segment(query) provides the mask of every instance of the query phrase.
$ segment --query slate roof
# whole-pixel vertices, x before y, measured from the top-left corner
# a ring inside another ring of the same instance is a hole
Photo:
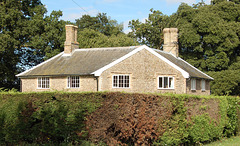
[[[74,53],[70,56],[66,56],[62,53],[47,61],[40,64],[34,68],[27,71],[19,74],[18,77],[35,76],[52,76],[73,75],[88,75],[97,70],[103,67],[116,60],[132,51],[138,47],[139,46],[136,46],[132,47],[126,47],[104,48],[98,48],[80,49],[76,49]]]
[[[176,57],[169,53],[164,52],[159,50],[154,50],[158,53],[176,65],[182,69],[189,73],[190,77],[200,78],[213,80],[213,78],[212,78],[206,74],[202,72],[179,57]]]
[[[46,76],[56,76],[79,75],[89,75],[98,70],[113,62],[126,55],[137,49],[142,46],[133,46],[129,47],[124,47],[102,48],[96,48],[80,49],[76,49],[74,53],[70,56],[67,56],[61,53],[54,57],[36,66],[31,69],[17,75],[19,77]],[[212,80],[212,78],[189,64],[180,58],[177,58],[171,54],[155,49],[151,49],[153,50],[168,60],[182,69],[188,73],[190,77],[209,79]]]

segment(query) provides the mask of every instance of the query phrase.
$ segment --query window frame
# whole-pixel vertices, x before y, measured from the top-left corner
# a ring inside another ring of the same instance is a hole
[[[130,88],[130,75],[128,74],[116,74],[112,75],[112,88],[126,88],[124,89]],[[122,87],[120,87],[120,82],[119,84],[120,78],[119,76],[123,76],[125,78],[122,78],[123,82],[122,80]],[[127,79],[126,81],[126,77],[128,77],[128,83],[126,83]],[[115,77],[117,77],[117,81],[115,83]],[[128,86],[125,85],[129,84],[128,85]]]
[[[196,91],[196,88],[197,82],[196,78],[191,78],[191,89],[192,91]]]
[[[68,76],[67,79],[67,88],[80,88],[80,76]]]
[[[50,89],[50,77],[38,77],[37,80],[37,89]]]
[[[173,76],[158,76],[158,81],[157,79],[158,83],[158,89],[170,90],[175,89],[174,78]],[[167,83],[168,85],[167,86],[169,87],[165,88],[164,86],[166,82],[165,80],[167,77]],[[160,87],[160,83],[159,85],[160,81],[160,78],[162,78],[162,87]],[[169,85],[170,82],[169,81],[170,78],[172,78],[171,87]]]
[[[201,89],[202,91],[206,91],[206,80],[202,79],[201,82]]]

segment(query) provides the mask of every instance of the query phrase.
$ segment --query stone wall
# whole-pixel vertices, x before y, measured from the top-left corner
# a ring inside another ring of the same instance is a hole
[[[181,93],[185,93],[186,91],[186,80],[179,71],[172,67],[168,64],[157,57],[148,51],[144,49],[131,56],[123,61],[112,67],[103,72],[99,79],[100,79],[100,90],[105,91],[116,91],[137,92],[164,92]],[[112,76],[116,74],[126,74],[130,75],[130,88],[112,88]],[[174,89],[158,89],[158,76],[170,76],[174,77]]]
[[[22,78],[21,80],[22,84],[21,82],[22,88],[21,86],[22,92],[28,92],[32,91],[36,92],[41,91],[77,91],[97,91],[97,81],[95,77],[91,76],[80,76],[80,88],[67,88],[67,77],[61,76],[63,77],[50,77],[50,88],[48,89],[41,89],[37,88],[37,78]]]

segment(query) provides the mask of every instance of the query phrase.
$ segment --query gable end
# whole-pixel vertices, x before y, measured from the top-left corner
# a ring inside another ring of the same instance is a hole
[[[90,74],[94,74],[95,76],[99,76],[103,73],[102,72],[119,63],[127,58],[144,49],[145,49],[151,53],[156,56],[160,59],[167,63],[171,66],[177,70],[181,72],[184,78],[189,78],[189,73],[185,71],[167,59],[153,50],[153,49],[150,48],[145,45],[141,46],[131,52],[120,58],[105,66]]]

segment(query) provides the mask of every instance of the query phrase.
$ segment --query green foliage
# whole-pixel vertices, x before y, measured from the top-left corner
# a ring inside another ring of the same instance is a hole
[[[39,93],[17,94],[12,94],[9,93],[5,94],[1,94],[0,99],[0,125],[1,123],[0,132],[0,145],[5,144],[18,144],[19,142],[23,142],[41,144],[49,143],[56,144],[64,143],[75,144],[79,144],[87,138],[88,131],[85,124],[85,117],[89,114],[97,109],[101,104],[101,99],[102,93],[95,93],[97,94],[89,93],[76,94],[72,93]]]
[[[168,21],[168,16],[165,15],[161,12],[160,11],[151,9],[151,13],[146,21],[144,22],[143,23],[138,20],[133,20],[129,22],[129,26],[132,30],[133,31],[129,33],[129,36],[137,38],[137,39],[140,43],[141,44],[145,44],[151,47],[158,49],[162,48],[163,40],[163,35],[162,30],[169,24],[167,24],[169,20]]]
[[[168,119],[164,120],[164,123],[160,126],[163,126],[166,130],[160,138],[160,140],[158,141],[160,145],[179,145],[179,144],[188,142],[188,135],[187,128],[186,111],[186,107],[184,106],[185,102],[185,98],[177,98],[173,97],[175,98],[171,98],[172,108],[172,115],[170,119]]]
[[[239,119],[238,115],[239,105],[239,98],[236,98],[231,97],[227,98],[228,103],[227,108],[227,112],[228,122],[226,126],[225,127],[225,132],[224,134],[229,137],[234,135],[238,132],[237,129],[238,129],[240,125],[238,125]]]
[[[78,37],[79,47],[82,48],[94,48],[103,47],[107,47],[132,46],[137,44],[133,39],[126,36],[128,35],[122,34],[107,36],[99,32],[95,31],[91,29],[84,29],[78,33]]]
[[[123,25],[122,24],[118,24],[116,20],[111,20],[111,18],[109,17],[107,17],[106,13],[98,13],[97,16],[83,15],[80,19],[76,19],[76,24],[78,27],[80,31],[86,28],[88,29],[92,29],[93,30],[101,33],[107,36],[116,35],[122,33],[123,27]]]
[[[219,95],[239,95],[240,93],[240,80],[239,71],[240,71],[239,69],[237,70],[227,70],[219,72],[208,72],[209,75],[214,77],[214,80],[210,83],[211,87],[212,94]]]
[[[63,51],[64,35],[64,21],[59,21],[59,17],[63,15],[59,10],[58,12],[54,11],[48,16],[45,15],[47,11],[45,7],[42,4],[40,0],[30,0],[22,1],[8,0],[4,0],[0,2],[0,57],[1,61],[0,68],[0,87],[4,87],[8,89],[14,88],[19,89],[18,79],[14,76],[18,73],[41,62],[46,59],[62,51]]]
[[[85,126],[87,116],[101,107],[108,93],[97,92],[95,93],[70,93],[60,92],[26,93],[1,93],[0,94],[0,145],[29,144],[48,144],[57,145],[62,144],[85,145],[94,145],[88,141],[88,132],[92,130]],[[240,101],[239,97],[222,97],[206,96],[180,95],[167,94],[158,97],[163,98],[168,97],[168,100],[164,100],[167,104],[162,105],[167,115],[163,115],[164,119],[159,119],[158,121],[160,134],[158,139],[153,143],[157,145],[179,145],[183,144],[192,145],[199,143],[210,142],[219,139],[224,136],[228,136],[237,135],[239,131],[239,105]],[[112,106],[116,112],[121,109],[117,106],[119,102],[114,102]],[[134,97],[134,94],[125,94],[123,95]],[[206,109],[201,107],[209,107]],[[100,143],[99,144],[104,145],[104,143]],[[150,95],[145,95],[149,97]]]
[[[172,97],[170,103],[167,105],[167,109],[173,114],[168,118],[163,120],[163,123],[160,123],[160,129],[164,129],[164,132],[154,144],[159,145],[175,145],[184,144],[193,145],[199,143],[210,142],[220,138],[224,136],[229,136],[236,135],[238,131],[238,124],[239,120],[238,119],[239,105],[240,101],[239,97],[204,97],[192,98],[188,95],[184,96],[185,95],[177,95],[174,97]],[[217,113],[209,113],[208,110],[212,108],[206,105],[210,100],[214,100],[218,101],[219,105],[218,104],[219,111],[214,111]],[[196,110],[200,112],[200,113],[196,115],[191,116],[189,114],[190,111],[194,111]],[[218,119],[213,119],[209,114],[218,114]],[[194,109],[198,100],[202,101],[197,103],[200,108]],[[189,102],[194,102],[191,107],[187,106]],[[207,111],[205,107],[209,107]],[[190,119],[186,118],[190,116],[191,117]]]
[[[240,95],[239,83],[239,73],[230,77],[225,73],[229,72],[232,74],[230,70],[235,70],[239,69],[240,45],[240,21],[239,17],[240,13],[240,2],[237,0],[213,0],[211,5],[208,5],[203,2],[190,6],[184,3],[179,6],[177,12],[169,16],[163,15],[160,11],[150,10],[151,12],[147,20],[143,23],[138,20],[132,20],[130,23],[130,28],[132,29],[131,36],[136,38],[141,44],[145,44],[154,48],[161,49],[163,42],[163,28],[168,27],[177,27],[179,31],[179,49],[180,57],[199,69],[205,72],[217,72],[211,76],[216,80],[210,85],[214,86],[211,91],[217,95]],[[225,77],[221,79],[220,75]],[[232,78],[230,79],[225,80],[228,77]]]
[[[215,138],[220,138],[221,134],[222,136],[222,131],[220,131],[224,129],[219,130],[219,127],[215,126],[217,125],[217,122],[214,120],[210,119],[210,117],[206,114],[202,115],[196,116],[192,118],[192,125],[190,129],[189,127],[189,134],[191,141],[195,143],[202,142],[211,141]]]
[[[118,24],[116,20],[111,20],[110,17],[107,17],[106,13],[99,13],[96,17],[88,15],[83,15],[80,19],[76,19],[76,25],[78,26],[79,30],[78,36],[79,48],[88,48],[109,47],[113,47],[132,46],[137,45],[137,43],[134,38],[129,37],[124,33],[122,32],[123,28],[122,24]]]

